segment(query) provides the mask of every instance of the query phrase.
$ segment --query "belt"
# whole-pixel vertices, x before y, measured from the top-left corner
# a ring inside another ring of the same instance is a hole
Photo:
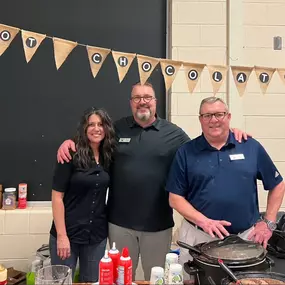
[[[196,223],[190,222],[190,221],[186,219],[187,222],[197,229],[198,229],[204,232],[204,230],[200,227],[195,224]]]
[[[203,229],[192,222],[188,221],[190,220],[185,219],[187,222],[197,229],[202,231],[205,232]],[[229,232],[231,234],[236,234],[237,235],[243,233],[243,231],[237,233]]]

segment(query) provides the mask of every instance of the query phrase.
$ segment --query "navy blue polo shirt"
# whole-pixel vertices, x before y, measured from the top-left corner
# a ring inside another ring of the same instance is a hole
[[[236,234],[249,228],[256,223],[259,217],[259,212],[257,186],[257,179],[262,181],[265,190],[271,190],[280,183],[283,179],[267,153],[260,143],[252,138],[240,143],[235,140],[234,135],[230,132],[227,143],[219,150],[211,146],[207,141],[203,135],[181,146],[177,152],[171,167],[166,188],[167,191],[184,197],[196,209],[210,219],[221,220],[227,220],[233,224],[226,229],[232,234]]]

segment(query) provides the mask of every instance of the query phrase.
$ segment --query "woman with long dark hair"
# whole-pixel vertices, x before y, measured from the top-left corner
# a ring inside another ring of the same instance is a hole
[[[78,258],[79,260],[80,274],[80,282],[96,282],[98,279],[98,268],[99,262],[104,253],[108,232],[108,227],[106,211],[106,195],[109,184],[109,167],[112,161],[113,153],[116,145],[115,134],[111,120],[107,112],[102,109],[95,108],[91,108],[84,113],[78,127],[75,139],[77,152],[72,155],[72,160],[68,163],[62,164],[58,163],[55,170],[53,180],[52,200],[53,222],[50,233],[50,243],[51,263],[55,265],[59,264],[64,265],[68,265],[74,273]]]

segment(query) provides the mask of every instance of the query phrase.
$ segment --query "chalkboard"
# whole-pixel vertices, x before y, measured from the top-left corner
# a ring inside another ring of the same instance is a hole
[[[104,107],[110,114],[113,120],[130,114],[129,99],[131,86],[139,80],[136,58],[124,80],[120,85],[114,61],[110,53],[96,78],[92,77],[86,50],[83,46],[76,47],[59,70],[55,68],[53,44],[51,39],[45,39],[30,62],[26,64],[20,32],[0,59],[0,128],[1,132],[0,147],[0,183],[5,187],[16,187],[21,182],[28,182],[28,200],[39,201],[49,201],[51,197],[51,183],[53,171],[56,160],[56,150],[62,141],[73,136],[79,119],[83,111],[90,106]],[[23,1],[9,0],[1,0],[0,13],[0,23],[31,31],[69,40],[88,45],[108,48],[118,51],[142,54],[159,58],[165,58],[166,52],[166,0],[160,0],[47,0],[27,0]],[[158,99],[158,113],[161,117],[165,117],[166,102],[162,75],[159,66],[151,75],[151,80],[155,87]]]

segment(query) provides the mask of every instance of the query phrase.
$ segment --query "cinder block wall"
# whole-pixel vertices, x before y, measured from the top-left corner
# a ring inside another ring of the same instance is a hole
[[[190,62],[227,65],[227,47],[229,51],[229,59],[230,65],[245,66],[285,67],[285,51],[284,47],[285,25],[285,0],[279,0],[206,0],[172,0],[172,30],[171,43],[172,59]],[[245,95],[241,98],[239,97],[230,72],[227,83],[229,84],[229,95],[226,97],[226,83],[217,95],[228,101],[232,115],[232,126],[240,128],[251,134],[262,143],[276,164],[283,176],[285,176],[285,155],[283,151],[285,147],[285,131],[284,127],[285,119],[285,85],[279,80],[279,75],[275,73],[266,95],[262,95],[254,72],[252,74]],[[183,69],[181,69],[173,85],[171,97],[171,121],[182,127],[192,138],[200,135],[201,131],[198,119],[198,112],[199,104],[204,97],[212,96],[212,88],[209,77],[208,70],[205,68],[194,94],[189,95]],[[259,194],[260,210],[265,210],[267,193],[259,182]],[[283,36],[283,51],[273,51],[273,36]],[[181,217],[176,212],[175,217],[177,227],[181,221]],[[284,201],[281,210],[285,209]]]

